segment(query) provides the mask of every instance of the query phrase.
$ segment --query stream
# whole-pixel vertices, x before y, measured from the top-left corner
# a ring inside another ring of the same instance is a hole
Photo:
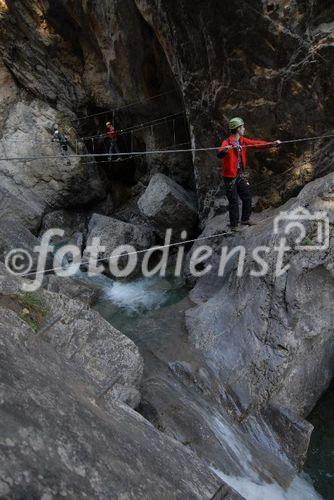
[[[216,441],[216,454],[200,457],[205,459],[216,474],[248,500],[268,499],[273,500],[312,500],[322,498],[329,500],[333,499],[333,475],[329,465],[333,467],[333,439],[334,435],[333,418],[330,423],[328,417],[331,411],[333,416],[334,391],[321,401],[309,419],[315,427],[308,457],[304,472],[294,479],[286,491],[277,483],[263,480],[268,472],[260,473],[259,466],[263,457],[261,448],[254,453],[252,448],[247,446],[242,435],[229,417],[225,417],[208,406],[194,394],[188,394],[168,370],[169,360],[191,361],[187,357],[186,331],[182,326],[183,309],[177,307],[187,300],[188,291],[180,278],[142,278],[129,282],[112,280],[104,276],[89,279],[104,290],[101,297],[95,308],[104,318],[130,338],[138,345],[145,362],[143,389],[145,398],[153,397],[154,406],[174,403],[180,414],[177,418],[182,419],[181,401],[186,410],[186,421],[184,435],[182,425],[174,432],[173,421],[162,430],[185,444],[195,442],[192,432],[186,433],[190,422],[200,419],[200,427],[207,426],[206,439],[211,439],[210,433]],[[175,318],[179,315],[179,322],[174,329],[169,327],[169,309]],[[327,439],[329,423],[331,426],[331,443]],[[196,453],[204,448],[193,446]],[[192,307],[190,302],[185,302],[187,307]]]

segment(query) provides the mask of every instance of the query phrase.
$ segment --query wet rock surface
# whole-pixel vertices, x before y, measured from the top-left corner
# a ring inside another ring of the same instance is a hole
[[[268,406],[262,411],[255,411],[246,416],[242,415],[236,398],[226,381],[218,377],[214,372],[208,359],[189,342],[189,336],[185,322],[185,314],[192,305],[188,298],[175,305],[167,307],[158,312],[153,312],[136,321],[137,329],[131,328],[124,330],[139,347],[144,359],[144,372],[140,412],[158,429],[180,442],[219,471],[224,471],[226,478],[241,477],[259,484],[279,483],[284,489],[288,488],[304,461],[312,426],[291,412]]]

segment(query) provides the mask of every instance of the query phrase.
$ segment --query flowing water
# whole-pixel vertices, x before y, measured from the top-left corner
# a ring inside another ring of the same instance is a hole
[[[95,308],[115,327],[119,329],[126,334],[130,333],[133,325],[138,319],[147,313],[176,303],[186,296],[188,292],[181,279],[172,277],[167,279],[158,277],[142,278],[130,282],[116,281],[108,280],[110,285],[104,288],[103,296]]]
[[[114,326],[133,339],[133,329],[141,331],[138,324],[153,311],[162,311],[170,305],[176,304],[186,297],[188,292],[180,279],[155,277],[148,279],[143,278],[128,282],[111,280],[103,276],[93,279],[103,290],[103,295],[95,308]],[[241,463],[244,470],[241,475],[232,475],[223,471],[222,467],[213,469],[216,474],[248,500],[314,500],[322,498],[314,489],[308,476],[304,473],[295,478],[287,491],[275,483],[269,484],[264,482],[254,471],[251,467],[251,459],[248,467],[245,463],[244,443],[239,435],[222,420],[214,418],[210,420],[205,416],[211,428],[218,438],[230,448]],[[334,495],[330,496],[330,481],[332,477],[329,469],[320,465],[323,454],[327,449],[323,442],[323,435],[321,429],[316,429],[315,434],[306,468],[306,472],[312,477],[318,492],[322,494],[324,499],[333,499]],[[317,426],[319,422],[316,412],[310,421]],[[333,452],[328,448],[328,453],[333,457]],[[205,413],[204,409],[200,408],[200,412]],[[192,402],[189,400],[189,409]],[[321,435],[317,436],[319,430]]]

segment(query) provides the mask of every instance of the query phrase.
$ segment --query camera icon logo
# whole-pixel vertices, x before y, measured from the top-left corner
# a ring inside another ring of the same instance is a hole
[[[295,241],[295,249],[300,250],[323,251],[328,249],[330,245],[330,226],[327,212],[321,211],[313,213],[303,207],[298,207],[291,211],[282,211],[274,220],[274,234],[282,234],[287,235],[291,232],[297,235]]]

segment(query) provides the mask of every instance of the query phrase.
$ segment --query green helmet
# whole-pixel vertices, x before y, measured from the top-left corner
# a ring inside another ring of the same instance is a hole
[[[230,130],[234,130],[243,125],[244,125],[244,122],[242,118],[238,117],[233,117],[229,122],[229,128]]]

